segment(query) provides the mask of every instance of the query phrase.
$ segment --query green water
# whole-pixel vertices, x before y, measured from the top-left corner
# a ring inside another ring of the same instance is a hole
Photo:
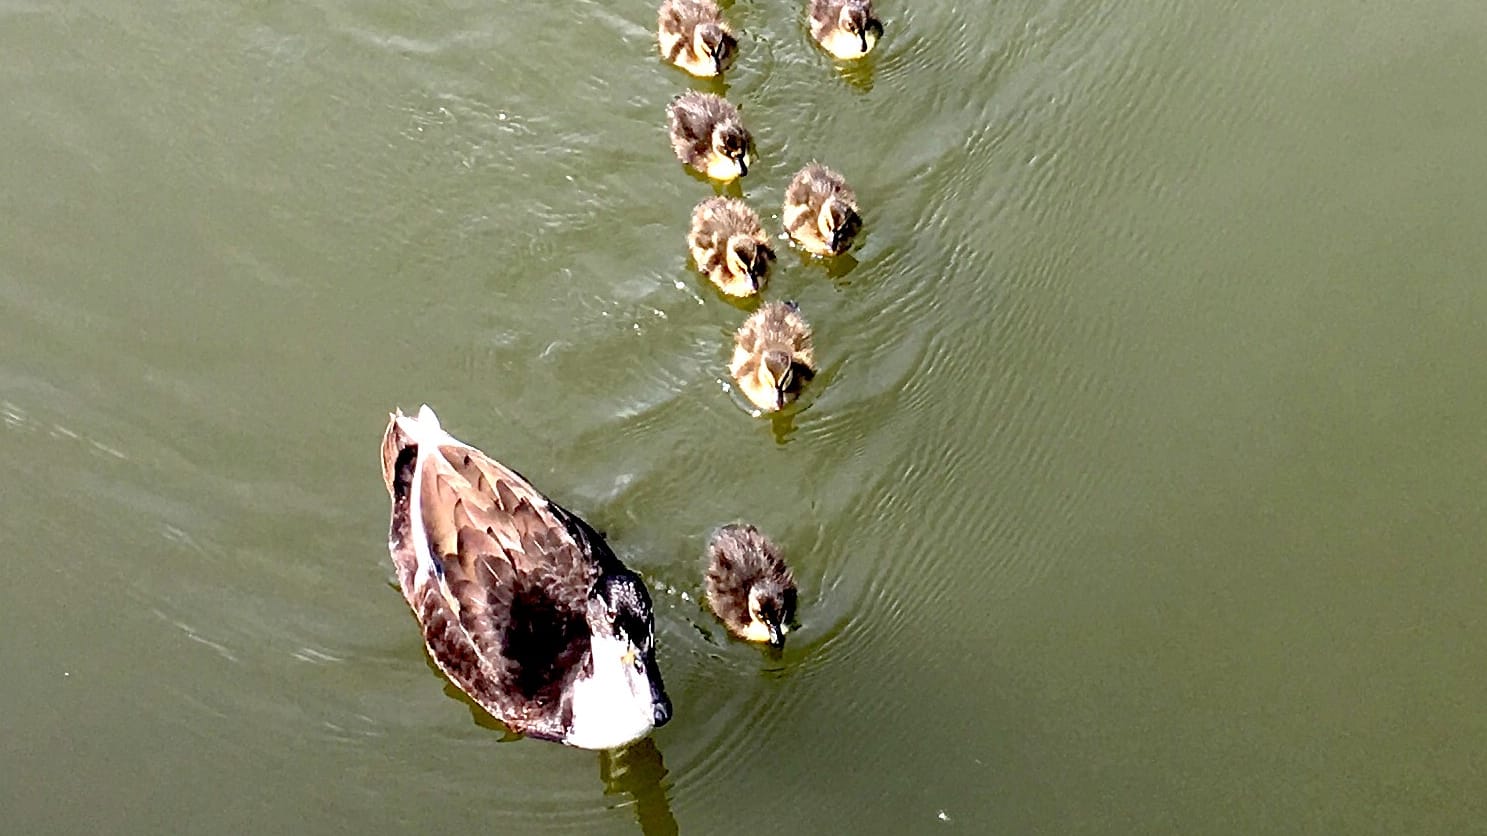
[[[798,2],[734,0],[743,53],[726,85],[692,81],[654,56],[652,3],[241,3],[0,0],[0,542],[7,571],[0,602],[0,808],[6,833],[1295,833],[1462,834],[1485,828],[1487,447],[1487,209],[1486,6],[1476,1],[882,3],[887,35],[864,65],[844,74],[807,40]],[[390,573],[377,449],[387,410],[426,402],[454,433],[506,461],[600,528],[656,593],[660,660],[677,714],[651,741],[616,757],[503,738],[431,669]],[[774,230],[789,174],[814,157],[841,169],[858,190],[867,226],[854,260],[830,268],[783,250],[766,295],[796,300],[815,326],[822,371],[795,412],[775,421],[748,416],[725,384],[729,333],[747,315],[690,272],[683,241],[691,205],[714,191],[675,164],[663,136],[665,102],[691,84],[740,103],[760,154],[742,189]],[[702,543],[713,526],[751,520],[780,540],[802,584],[801,628],[779,659],[730,641],[699,603]]]

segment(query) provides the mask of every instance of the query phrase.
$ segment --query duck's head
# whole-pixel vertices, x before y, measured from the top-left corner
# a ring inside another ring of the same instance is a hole
[[[782,647],[794,619],[796,606],[796,591],[793,585],[782,584],[777,579],[767,578],[758,581],[751,587],[748,596],[748,604],[750,620],[745,637],[752,641],[767,642],[775,647]]]
[[[859,41],[861,54],[867,54],[875,44],[882,29],[882,24],[876,17],[870,2],[866,0],[849,0],[842,7],[838,20],[839,28]]]
[[[693,52],[701,59],[710,59],[713,66],[713,74],[721,74],[731,62],[733,57],[733,39],[722,26],[711,22],[698,25],[693,32]]]
[[[752,236],[744,235],[732,235],[727,242],[726,262],[729,272],[738,279],[748,281],[751,293],[757,293],[761,288],[768,270],[770,261],[774,256],[772,250]]]
[[[746,176],[748,169],[748,155],[750,140],[748,133],[739,122],[733,119],[726,119],[721,121],[714,127],[711,138],[711,149],[718,162],[735,177]]]
[[[625,744],[670,721],[672,709],[655,657],[654,624],[650,598],[642,581],[631,572],[613,572],[600,579],[589,598],[586,616],[591,632],[591,661],[574,684],[572,700],[572,731],[565,740],[571,745],[596,749],[613,748]]]
[[[821,239],[833,254],[841,254],[847,250],[861,227],[861,219],[857,212],[847,203],[832,196],[826,200],[817,216],[817,224]]]

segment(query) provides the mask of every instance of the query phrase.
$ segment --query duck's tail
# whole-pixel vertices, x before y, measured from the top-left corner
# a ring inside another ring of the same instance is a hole
[[[443,429],[437,416],[430,406],[423,404],[415,417],[404,416],[400,411],[393,413],[392,419],[397,425],[399,430],[406,436],[410,443],[420,446],[435,446],[448,443],[459,443],[450,437]]]
[[[389,415],[389,423],[384,435],[382,457],[384,481],[390,493],[393,489],[394,465],[400,452],[409,447],[418,448],[425,456],[443,445],[465,445],[444,431],[437,416],[427,404],[420,406],[417,416],[409,417],[397,409]]]

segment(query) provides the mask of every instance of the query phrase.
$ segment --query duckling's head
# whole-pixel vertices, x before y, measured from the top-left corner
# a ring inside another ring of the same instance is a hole
[[[734,39],[723,27],[716,23],[709,22],[698,25],[693,31],[693,52],[701,59],[708,59],[712,61],[714,74],[720,74],[732,61]]]
[[[770,577],[759,580],[749,589],[748,604],[750,620],[746,633],[750,640],[765,641],[776,647],[781,647],[794,619],[796,606],[796,590],[793,585],[784,584],[779,579]]]
[[[567,742],[586,748],[610,748],[633,740],[669,721],[673,712],[655,657],[654,624],[650,598],[642,581],[634,574],[623,570],[605,575],[596,584],[588,602],[586,618],[591,631],[591,663],[575,684],[572,704],[574,731]]]
[[[736,167],[738,176],[747,175],[749,135],[742,125],[735,120],[726,119],[719,122],[713,129],[711,140],[711,149],[716,156]]]
[[[847,203],[832,196],[826,200],[817,216],[817,225],[822,241],[828,244],[830,251],[835,254],[841,254],[847,250],[861,227],[861,219],[857,212]]]
[[[774,256],[770,248],[751,236],[745,235],[732,235],[727,242],[726,260],[728,269],[733,276],[746,280],[753,292],[757,293],[761,288],[768,270],[770,261]]]
[[[771,347],[764,352],[759,370],[759,377],[764,386],[773,396],[775,409],[781,408],[789,397],[795,379],[793,354],[789,349],[782,347]]]
[[[861,53],[866,54],[875,45],[882,26],[875,16],[871,4],[865,0],[850,0],[843,5],[837,22],[840,29],[859,40]]]

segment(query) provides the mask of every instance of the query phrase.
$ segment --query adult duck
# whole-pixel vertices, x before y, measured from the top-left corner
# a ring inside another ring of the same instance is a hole
[[[389,549],[403,595],[419,623],[429,655],[441,671],[470,698],[517,733],[588,749],[612,749],[639,738],[668,721],[672,711],[656,661],[651,601],[644,582],[615,556],[600,534],[575,515],[545,497],[521,475],[445,432],[433,410],[424,405],[415,418],[394,411],[385,432],[381,451],[384,480],[392,500]]]

